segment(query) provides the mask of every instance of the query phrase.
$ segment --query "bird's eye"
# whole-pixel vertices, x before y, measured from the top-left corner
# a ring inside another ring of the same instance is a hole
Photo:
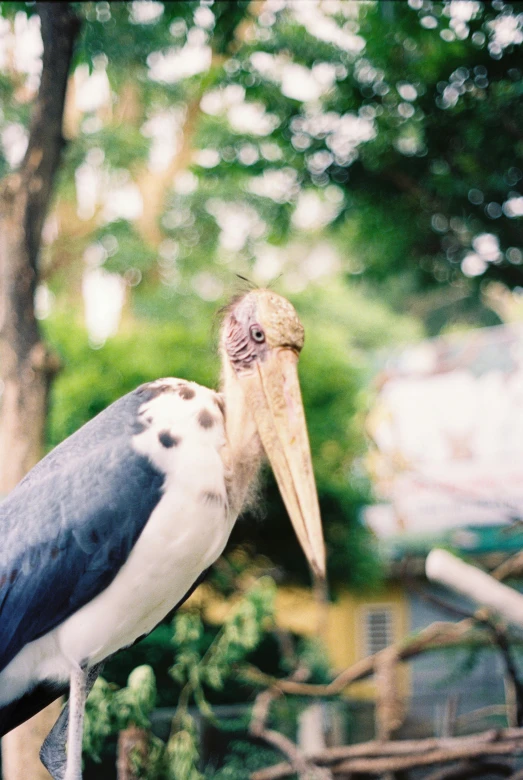
[[[263,343],[265,340],[265,335],[262,329],[258,325],[253,325],[250,329],[251,336],[255,342],[259,343]]]

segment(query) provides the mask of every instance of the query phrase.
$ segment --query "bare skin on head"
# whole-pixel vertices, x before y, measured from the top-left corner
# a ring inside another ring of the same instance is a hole
[[[231,305],[224,320],[221,337],[223,369],[223,388],[226,404],[234,413],[226,414],[227,450],[226,457],[229,473],[229,500],[238,512],[248,496],[249,487],[257,473],[264,451],[273,469],[281,493],[295,531],[315,575],[323,578],[325,574],[325,553],[317,494],[312,467],[310,450],[297,372],[297,361],[304,342],[304,329],[292,305],[284,298],[269,290],[254,290]]]

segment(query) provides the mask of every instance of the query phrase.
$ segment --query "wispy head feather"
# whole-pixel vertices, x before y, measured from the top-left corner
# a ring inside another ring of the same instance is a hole
[[[240,283],[236,283],[237,290],[233,294],[229,301],[224,305],[218,309],[216,316],[220,325],[228,314],[232,311],[242,298],[254,290],[260,289],[258,285],[257,285],[246,277],[236,273],[235,275]]]
[[[247,288],[250,292],[250,290],[260,289],[258,285],[251,280],[244,276],[240,274],[236,273],[236,277],[244,284],[242,286]]]

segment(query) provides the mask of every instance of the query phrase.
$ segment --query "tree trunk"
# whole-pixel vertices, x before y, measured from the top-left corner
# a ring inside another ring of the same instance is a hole
[[[48,394],[51,379],[59,363],[42,342],[34,310],[34,295],[38,279],[38,258],[42,230],[63,145],[62,126],[65,92],[74,44],[80,23],[67,3],[36,3],[44,46],[42,78],[32,117],[27,151],[19,170],[7,176],[0,185],[0,495],[9,492],[42,455]],[[3,780],[50,778],[37,757],[41,743],[57,716],[60,707],[57,703],[9,734],[3,741]]]
[[[146,770],[149,742],[149,733],[146,729],[135,726],[130,726],[120,732],[118,740],[117,771],[118,780],[138,780],[146,776]]]

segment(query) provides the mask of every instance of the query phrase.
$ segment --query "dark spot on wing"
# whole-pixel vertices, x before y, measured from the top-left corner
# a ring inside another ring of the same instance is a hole
[[[139,434],[146,430],[148,426],[152,423],[152,418],[150,415],[146,415],[143,411],[135,420],[133,424],[132,429],[133,434]]]
[[[202,499],[204,503],[216,506],[220,506],[224,504],[224,499],[222,495],[214,491],[204,491],[202,495]]]
[[[179,445],[180,439],[181,438],[173,436],[169,431],[165,430],[159,433],[158,437],[159,441],[164,447],[169,448]]]
[[[158,384],[151,382],[142,385],[134,391],[140,402],[140,406],[149,402],[159,396],[165,393],[177,393],[180,385],[168,384]],[[134,435],[142,433],[153,421],[153,417],[144,410],[138,416],[134,421],[132,425],[132,432]]]
[[[0,587],[3,587],[5,584],[7,580],[7,578],[5,574],[0,578]]]
[[[133,435],[137,435],[143,432],[147,427],[144,421],[143,415],[135,419],[132,423],[130,427],[131,433]]]
[[[222,394],[215,394],[213,397],[214,403],[216,404],[224,418],[225,418],[225,403],[224,398]]]
[[[93,529],[90,534],[90,538],[92,542],[96,544],[99,543],[100,539],[99,533],[94,529]]]
[[[175,393],[178,389],[177,385],[167,384],[146,383],[138,388],[136,392],[145,396],[145,401],[149,401],[164,393]]]
[[[55,546],[54,545],[51,549],[50,554],[52,559],[54,560],[58,557],[59,553],[59,548]]]
[[[195,393],[194,389],[186,385],[181,385],[178,390],[180,397],[184,400],[190,400],[195,397]]]
[[[15,581],[18,574],[18,570],[17,569],[13,569],[10,576],[10,581],[11,585]]]
[[[214,418],[207,409],[202,409],[199,413],[198,417],[198,421],[201,426],[206,429],[211,428],[214,424]]]

